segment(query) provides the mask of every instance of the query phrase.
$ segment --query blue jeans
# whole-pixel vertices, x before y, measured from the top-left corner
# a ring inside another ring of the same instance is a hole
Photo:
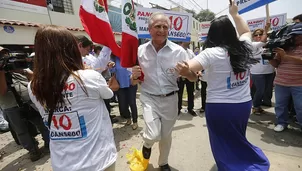
[[[288,113],[288,105],[291,97],[292,95],[294,106],[296,111],[296,115],[297,119],[301,126],[302,126],[302,86],[296,86],[290,87],[278,85],[275,85],[275,96],[276,102],[275,107],[275,111],[277,119],[277,124],[284,125],[282,126],[286,126],[289,124],[287,123],[289,114]]]
[[[121,116],[127,119],[130,119],[132,116],[132,119],[133,123],[137,123],[138,114],[136,100],[137,85],[133,86],[131,85],[130,87],[126,88],[120,88],[118,91],[118,97],[119,109]],[[129,108],[130,106],[131,112],[130,114]]]
[[[262,104],[262,102],[269,105],[270,104],[271,104],[272,93],[273,87],[274,73],[270,74],[252,74],[251,77],[253,82],[253,86],[255,86],[256,87],[253,98],[253,105],[255,108],[259,108]]]

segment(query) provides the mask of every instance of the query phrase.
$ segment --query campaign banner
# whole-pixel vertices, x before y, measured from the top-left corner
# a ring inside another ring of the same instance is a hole
[[[0,8],[4,8],[16,10],[31,12],[43,14],[47,14],[47,5],[46,0],[1,0],[0,3]]]
[[[171,22],[171,27],[170,25],[168,39],[172,41],[182,41],[189,42],[191,38],[192,17],[192,14],[188,13],[183,13],[179,12],[162,10],[156,9],[145,8],[141,7],[137,7],[136,12],[136,22],[138,34],[139,39],[140,38],[151,38],[148,29],[148,21],[150,16],[155,12],[161,12],[168,16]]]
[[[286,24],[287,19],[287,15],[285,12],[284,14],[274,15],[270,16],[271,29],[275,31],[275,30],[279,30],[282,26]],[[249,27],[252,32],[257,29],[264,29],[265,27],[266,21],[266,17],[261,17],[263,18],[260,18],[248,20],[247,21]]]
[[[241,14],[252,10],[265,5],[275,1],[277,0],[235,0],[235,2],[237,5],[239,10],[239,14]]]
[[[200,27],[201,25],[201,32],[199,34],[199,40],[200,42],[204,42],[206,40],[209,30],[211,23],[211,21],[207,21],[205,22],[201,22]]]

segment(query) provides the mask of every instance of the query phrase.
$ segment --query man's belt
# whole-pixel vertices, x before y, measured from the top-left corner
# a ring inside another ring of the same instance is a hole
[[[163,97],[167,97],[178,93],[178,91],[174,91],[172,92],[167,94],[157,95],[149,94],[153,96]]]

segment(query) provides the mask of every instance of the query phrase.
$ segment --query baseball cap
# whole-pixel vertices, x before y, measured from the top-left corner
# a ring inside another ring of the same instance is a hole
[[[290,29],[288,33],[288,35],[301,35],[302,33],[302,23],[297,23],[293,25]]]
[[[33,58],[35,56],[35,52],[31,53],[28,57],[29,58]]]
[[[0,47],[0,52],[4,50],[6,50],[8,53],[9,51],[10,50],[1,46]]]

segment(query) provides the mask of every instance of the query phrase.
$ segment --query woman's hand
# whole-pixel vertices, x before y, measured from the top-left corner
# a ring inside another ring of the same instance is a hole
[[[115,66],[115,62],[110,61],[107,65],[109,69],[110,67],[110,69],[113,68]]]
[[[286,58],[286,53],[284,49],[280,48],[275,48],[273,51],[278,54],[277,55],[276,57],[280,58],[283,62]]]
[[[185,61],[181,62],[178,62],[176,66],[176,70],[178,71],[179,75],[183,76],[185,77],[189,75],[191,71],[190,71],[188,63]]]
[[[136,65],[137,66],[132,67],[132,79],[137,80],[141,75],[141,70],[140,66]]]
[[[231,14],[233,16],[238,14],[238,7],[234,1],[235,0],[231,0],[232,5],[231,3],[229,9],[230,16]]]
[[[267,22],[265,26],[265,34],[270,30],[271,24],[270,22]]]

